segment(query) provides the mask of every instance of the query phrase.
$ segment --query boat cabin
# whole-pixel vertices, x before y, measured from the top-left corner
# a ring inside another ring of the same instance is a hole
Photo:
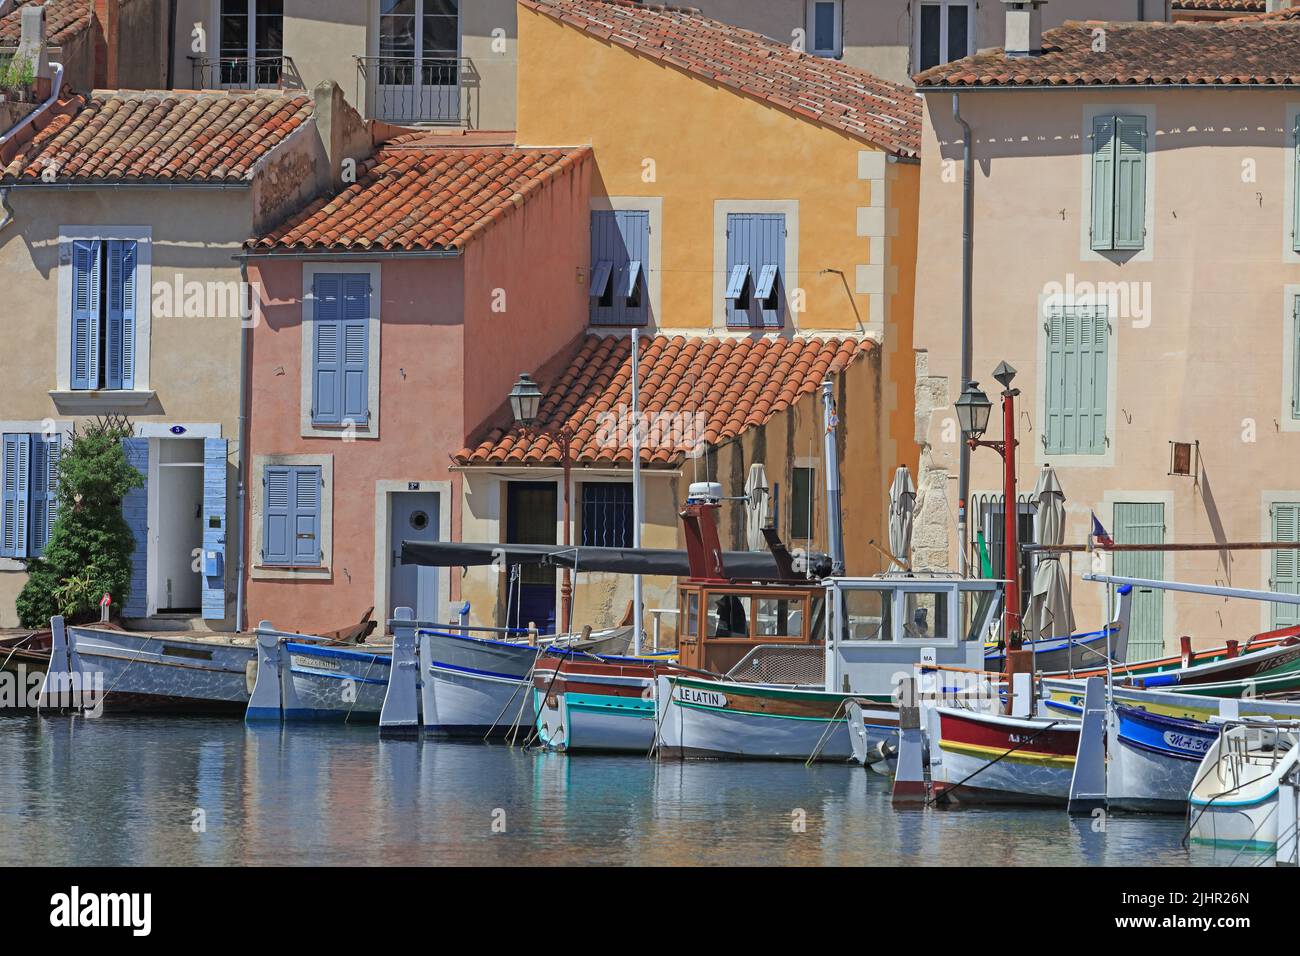
[[[741,583],[688,579],[679,586],[678,646],[679,660],[683,666],[720,673],[728,673],[756,649],[769,645],[791,646],[821,644],[824,628],[825,587],[818,582],[801,586],[790,584]],[[815,650],[816,668],[820,668],[820,652]]]
[[[834,613],[824,646],[827,688],[866,695],[891,694],[900,676],[913,677],[914,665],[922,662],[973,671],[984,668],[984,639],[996,624],[1002,591],[1001,582],[939,573],[897,573],[861,578],[831,578],[825,582],[827,601]]]

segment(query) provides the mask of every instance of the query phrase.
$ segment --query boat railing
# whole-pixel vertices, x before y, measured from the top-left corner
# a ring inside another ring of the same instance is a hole
[[[725,675],[726,679],[739,682],[802,685],[821,685],[825,678],[825,650],[819,645],[761,644],[748,651]]]

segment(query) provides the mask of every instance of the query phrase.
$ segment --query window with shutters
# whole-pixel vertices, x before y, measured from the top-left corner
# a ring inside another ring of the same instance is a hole
[[[784,213],[728,214],[727,221],[727,270],[726,303],[727,326],[735,328],[781,328],[784,322],[785,310],[784,284],[786,237],[786,221]]]
[[[1293,296],[1290,337],[1291,359],[1291,419],[1300,421],[1300,295]]]
[[[136,240],[82,238],[71,240],[71,328],[70,385],[73,390],[135,390],[137,342],[140,323],[138,313],[140,245]]]
[[[323,477],[321,466],[266,465],[263,472],[263,528],[261,562],[265,566],[320,567],[323,563],[321,523]]]
[[[633,547],[633,490],[631,482],[586,482],[582,485],[581,542],[582,546],[625,548]]]
[[[1104,308],[1066,307],[1050,310],[1045,320],[1046,356],[1044,381],[1045,417],[1042,439],[1048,454],[1102,455],[1107,445],[1109,336],[1107,313]]]
[[[369,423],[370,330],[371,302],[370,276],[366,273],[316,273],[313,286],[312,351],[312,423],[317,426],[364,427]]]
[[[1300,548],[1293,550],[1273,550],[1271,577],[1269,584],[1270,590],[1291,594],[1300,594]],[[1300,541],[1300,503],[1276,502],[1270,507],[1273,541]],[[1272,627],[1276,628],[1300,625],[1300,606],[1287,604],[1271,604]]]
[[[62,451],[62,436],[37,433],[5,433],[0,438],[0,557],[19,559],[36,558],[43,553],[57,509],[57,493],[60,455]]]
[[[650,228],[650,213],[646,210],[599,210],[591,213],[591,250],[590,319],[593,324],[639,326],[646,325],[648,296],[646,290]]]
[[[1148,149],[1147,120],[1145,116],[1123,115],[1099,115],[1092,118],[1091,220],[1090,247],[1097,251],[1123,251],[1144,249],[1146,236],[1146,172]]]

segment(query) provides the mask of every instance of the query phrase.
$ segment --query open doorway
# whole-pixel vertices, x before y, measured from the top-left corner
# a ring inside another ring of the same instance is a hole
[[[558,488],[554,482],[534,482],[512,481],[507,484],[507,528],[506,543],[521,544],[555,544],[557,535],[557,512]],[[509,567],[506,577],[506,625],[512,627],[526,627],[533,621],[543,633],[556,633],[556,570],[554,566],[525,565]]]
[[[202,566],[204,483],[204,443],[202,439],[170,439],[158,441],[155,539],[156,551],[151,588],[156,614],[199,614],[202,608],[203,594]]]

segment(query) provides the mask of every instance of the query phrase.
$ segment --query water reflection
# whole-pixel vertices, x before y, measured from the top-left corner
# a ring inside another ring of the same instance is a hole
[[[373,728],[246,728],[235,720],[109,718],[89,719],[0,716],[0,866],[30,862],[96,865],[161,864],[487,864],[806,865],[839,864],[1110,865],[1258,864],[1261,858],[1181,845],[1185,821],[1158,817],[1071,818],[1056,810],[892,811],[887,780],[854,767],[702,762],[661,764],[638,757],[578,757],[525,753],[501,745],[378,740]]]

